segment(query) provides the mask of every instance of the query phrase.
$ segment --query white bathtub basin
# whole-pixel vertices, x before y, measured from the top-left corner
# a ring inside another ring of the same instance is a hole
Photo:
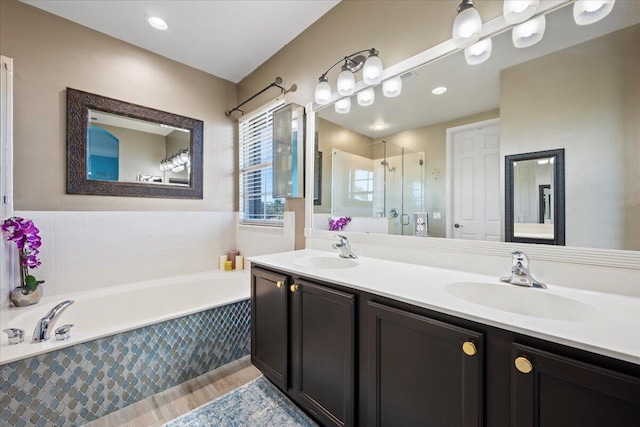
[[[301,267],[325,269],[344,269],[356,267],[360,264],[359,263],[351,259],[342,258],[338,256],[333,257],[317,256],[305,257],[294,259],[293,263]]]
[[[499,310],[527,316],[556,320],[578,322],[592,320],[601,316],[601,310],[594,306],[580,301],[554,294],[545,289],[536,289],[506,284],[474,282],[458,282],[445,285],[445,291],[453,296],[472,303]]]

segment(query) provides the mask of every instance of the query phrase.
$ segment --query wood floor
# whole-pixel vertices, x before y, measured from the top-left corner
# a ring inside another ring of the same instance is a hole
[[[243,358],[153,396],[110,414],[86,425],[96,427],[118,427],[159,426],[188,412],[257,378],[262,373],[250,364],[250,356]]]

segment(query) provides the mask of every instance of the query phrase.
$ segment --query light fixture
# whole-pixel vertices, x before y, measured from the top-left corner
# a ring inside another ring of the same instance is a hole
[[[369,106],[373,104],[375,99],[375,93],[373,88],[371,87],[370,87],[362,91],[358,92],[357,97],[358,104],[361,106]]]
[[[596,22],[606,17],[612,10],[616,0],[577,0],[574,4],[573,14],[576,24],[581,25],[588,25]]]
[[[454,21],[452,35],[454,44],[458,48],[468,47],[478,41],[481,35],[482,27],[482,23],[480,15],[474,6],[474,0],[462,0],[462,3],[458,6],[457,11],[458,13]]]
[[[363,73],[363,80],[366,84],[371,85],[379,84],[382,78],[383,66],[382,62],[378,55],[378,50],[373,49],[369,52],[369,56],[364,64]]]
[[[441,87],[437,87],[432,90],[432,94],[436,95],[440,95],[446,93],[448,89],[446,87],[440,86]]]
[[[341,71],[338,77],[337,82],[337,90],[340,95],[345,96],[351,95],[354,91],[355,87],[355,79],[353,73],[349,68],[347,61],[345,59],[345,64],[342,66]]]
[[[162,18],[153,16],[147,16],[146,19],[149,25],[156,29],[163,31],[168,29],[168,25]]]
[[[544,15],[540,16],[515,26],[512,31],[512,39],[513,43],[516,48],[524,48],[532,46],[542,40],[546,26],[546,19]]]
[[[376,122],[378,123],[374,123],[371,128],[376,131],[378,131],[386,129],[389,126],[383,122]]]
[[[395,97],[401,94],[402,88],[402,81],[401,76],[396,76],[384,81],[382,86],[384,96],[389,97]]]
[[[326,105],[331,101],[332,90],[328,80],[327,75],[333,68],[342,63],[341,71],[337,80],[337,91],[342,96],[349,96],[355,91],[355,78],[353,74],[363,69],[363,81],[368,85],[378,84],[381,81],[383,69],[382,62],[379,57],[379,53],[375,48],[371,48],[348,55],[333,65],[324,73],[320,77],[315,89],[315,103],[322,105]],[[362,54],[368,53],[366,57]]]
[[[491,56],[492,48],[492,38],[486,38],[464,49],[464,53],[466,62],[470,65],[477,65],[482,63],[486,61]]]
[[[351,105],[351,101],[349,97],[348,97],[338,100],[335,104],[335,109],[336,113],[342,114],[346,114],[349,113]]]
[[[174,155],[165,157],[160,163],[159,168],[162,171],[170,171],[176,172],[184,170],[185,166],[190,168],[190,153],[188,149],[179,149]]]
[[[505,0],[503,6],[503,14],[505,21],[509,24],[517,24],[526,21],[534,15],[540,3],[540,0]]]

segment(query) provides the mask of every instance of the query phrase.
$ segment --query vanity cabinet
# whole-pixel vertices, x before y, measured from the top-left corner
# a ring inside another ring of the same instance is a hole
[[[633,377],[519,344],[514,344],[512,350],[513,365],[512,370],[512,426],[525,427],[583,427],[598,426],[637,427],[640,423],[640,380]]]
[[[324,426],[393,427],[411,426],[562,427],[640,426],[640,365],[635,364],[454,316],[363,291],[254,265],[252,279],[252,362],[294,401]]]
[[[253,267],[251,295],[252,307],[252,335],[251,362],[291,398],[325,426],[349,427],[354,425],[355,409],[355,309],[356,297],[352,294],[315,283],[311,281]]]
[[[445,426],[476,427],[482,425],[483,413],[482,407],[483,383],[483,334],[373,302],[368,302],[367,313],[367,329],[368,342],[367,353],[369,357],[367,377],[368,391],[367,406],[369,426]]]

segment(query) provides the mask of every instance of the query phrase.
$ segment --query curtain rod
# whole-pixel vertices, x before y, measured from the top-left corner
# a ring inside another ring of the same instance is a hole
[[[279,85],[283,82],[281,77],[276,77],[274,82],[269,85],[254,95],[237,106],[230,110],[225,112],[226,116],[230,116],[235,111],[240,111],[244,116],[244,111],[239,108],[263,93],[269,89],[273,87],[277,87],[281,90],[281,94],[285,92],[285,89]]]

